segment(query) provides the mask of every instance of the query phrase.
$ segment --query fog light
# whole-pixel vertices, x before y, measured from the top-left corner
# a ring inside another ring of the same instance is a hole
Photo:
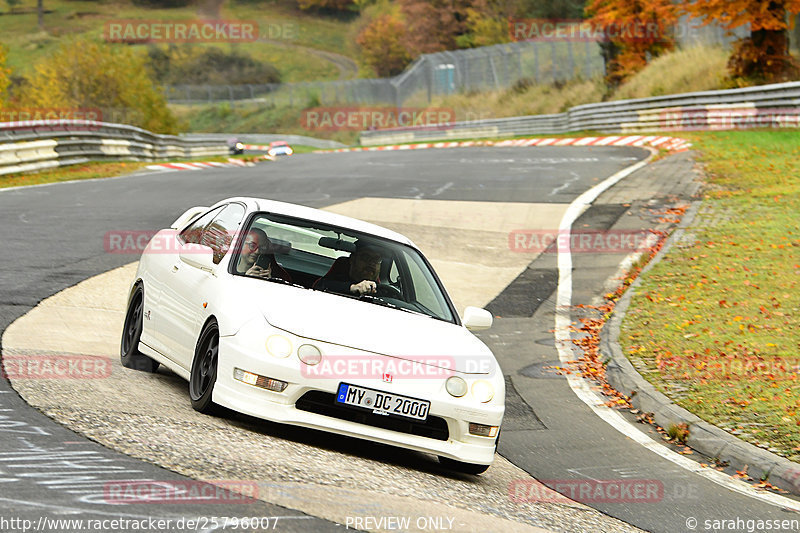
[[[480,380],[473,383],[472,388],[472,393],[475,398],[482,403],[486,403],[492,400],[494,393],[492,385],[488,381]]]
[[[468,388],[466,383],[461,377],[457,376],[452,376],[446,380],[446,389],[448,393],[452,396],[456,397],[460,397],[464,396],[467,392]]]
[[[469,422],[469,433],[473,435],[487,437],[496,437],[498,432],[499,428],[498,426],[490,426],[482,424],[474,423]]]
[[[292,344],[288,339],[280,335],[272,335],[267,339],[266,344],[267,351],[272,355],[279,358],[284,358],[289,356],[292,351]]]
[[[283,392],[289,384],[286,382],[248,372],[238,368],[234,368],[233,375],[234,379],[263,389],[275,392]]]
[[[298,348],[298,356],[301,361],[307,365],[311,366],[316,365],[321,362],[322,356],[320,350],[316,346],[308,344],[304,344]]]
[[[238,368],[234,368],[234,379],[238,380],[251,385],[255,385],[258,379],[258,375],[250,372],[244,371]]]

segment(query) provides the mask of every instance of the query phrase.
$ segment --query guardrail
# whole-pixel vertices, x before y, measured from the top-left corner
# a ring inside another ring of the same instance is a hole
[[[575,106],[565,113],[473,121],[418,128],[403,128],[365,131],[361,133],[361,144],[370,146],[436,140],[559,134],[583,131],[595,131],[605,133],[627,134],[658,131],[675,131],[764,127],[784,128],[789,127],[800,127],[800,82],[785,83],[737,89],[691,93]]]
[[[201,140],[208,141],[213,140],[224,141],[235,138],[245,144],[258,145],[267,145],[271,142],[276,141],[284,141],[291,145],[302,145],[320,149],[340,149],[347,146],[336,141],[291,134],[272,134],[250,133],[186,133],[182,138],[193,140]]]
[[[128,125],[79,120],[39,121],[0,123],[0,175],[41,170],[61,166],[82,163],[98,159],[147,161],[180,158],[190,159],[194,158],[224,155],[229,153],[227,142],[219,139],[194,139],[177,136],[155,134],[146,130]]]

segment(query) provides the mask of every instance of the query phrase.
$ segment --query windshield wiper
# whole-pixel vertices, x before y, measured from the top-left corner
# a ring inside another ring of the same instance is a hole
[[[434,316],[396,305],[386,301],[379,297],[364,294],[359,297],[360,300],[391,308],[396,309],[407,312],[413,314],[430,318],[435,318]]]
[[[372,296],[367,294],[363,294],[358,297],[359,301],[360,300],[391,308],[398,309],[403,309],[398,306],[394,304],[388,302],[378,297]]]

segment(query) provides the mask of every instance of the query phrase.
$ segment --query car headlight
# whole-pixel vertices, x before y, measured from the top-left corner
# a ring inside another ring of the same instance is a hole
[[[243,143],[239,142],[237,142],[235,146],[236,149],[239,150],[243,150],[244,148],[244,147]]]
[[[309,344],[305,344],[300,346],[297,353],[300,360],[307,365],[311,366],[316,365],[320,363],[322,359],[322,355],[320,351],[316,346]]]
[[[482,403],[486,403],[492,400],[494,396],[494,390],[492,386],[488,381],[483,380],[479,380],[474,382],[472,386],[472,394],[476,399]]]
[[[468,389],[467,385],[464,379],[458,376],[452,376],[446,380],[446,389],[448,393],[452,396],[457,397],[462,397],[467,393]]]
[[[285,337],[276,334],[269,337],[266,341],[266,348],[269,354],[275,357],[282,358],[288,357],[292,351],[292,344],[290,340]]]

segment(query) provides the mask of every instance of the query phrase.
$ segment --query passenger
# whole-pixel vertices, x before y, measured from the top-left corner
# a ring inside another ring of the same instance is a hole
[[[382,249],[376,245],[362,241],[355,241],[356,249],[349,257],[338,257],[326,275],[318,279],[314,284],[312,288],[344,294],[355,294],[360,295],[377,293],[382,256]]]
[[[262,278],[278,277],[290,282],[292,281],[290,276],[287,271],[280,266],[275,259],[272,244],[267,235],[264,231],[258,228],[253,228],[248,231],[240,254],[236,266],[236,272],[244,275]]]

